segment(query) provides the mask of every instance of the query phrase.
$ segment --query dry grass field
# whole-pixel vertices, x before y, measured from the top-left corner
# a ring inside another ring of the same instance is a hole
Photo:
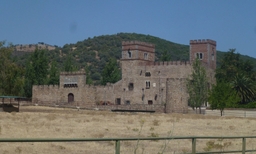
[[[22,106],[20,113],[10,113],[0,112],[0,138],[98,138],[131,137],[155,137],[178,136],[248,136],[256,135],[256,119],[250,118],[220,117],[188,114],[132,113],[114,113],[106,111],[94,111],[69,109],[51,108],[35,106],[36,107],[26,107]],[[95,154],[114,154],[115,142],[82,142],[60,143],[53,142],[51,143],[0,143],[0,154],[7,154],[19,153],[26,154],[30,153],[37,154],[53,154],[57,153],[66,154],[78,154],[82,153]],[[166,144],[165,153],[186,153],[191,152],[191,140],[178,140],[160,141],[121,141],[121,154],[133,154],[136,148],[136,154],[155,154],[163,152],[163,149]],[[197,150],[202,152],[212,150],[237,150],[242,148],[241,140],[197,140]],[[247,139],[247,149],[256,149],[256,140]]]

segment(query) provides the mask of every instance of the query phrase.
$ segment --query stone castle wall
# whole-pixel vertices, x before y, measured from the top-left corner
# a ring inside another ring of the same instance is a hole
[[[192,56],[190,61],[154,62],[155,50],[155,46],[151,44],[134,41],[128,42],[123,42],[121,63],[122,73],[122,79],[116,83],[103,86],[92,86],[86,85],[86,76],[85,72],[76,72],[72,73],[64,72],[60,74],[60,86],[39,86],[33,85],[33,100],[38,103],[47,103],[51,104],[76,106],[93,109],[91,108],[116,109],[116,108],[129,109],[133,108],[140,109],[153,109],[162,112],[169,112],[167,113],[177,112],[188,113],[188,96],[186,88],[186,81],[192,72],[192,63],[197,52],[201,53],[208,58],[207,60],[201,59],[206,69],[207,76],[210,80],[209,83],[215,83],[214,74],[214,67],[213,63],[216,62],[216,59],[209,59],[209,57],[213,51],[211,47],[216,46],[216,42],[211,40],[195,40],[190,42],[191,44],[191,54]],[[68,98],[69,94],[74,94],[74,102],[68,103]]]
[[[188,99],[189,95],[187,94],[186,81],[188,79],[184,78],[168,78],[167,81],[167,97],[166,102],[167,100],[166,107],[167,113],[177,112],[186,113],[188,112]]]
[[[143,61],[122,61],[122,76],[123,87],[126,89],[125,94],[125,99],[130,101],[133,104],[148,104],[148,101],[152,101],[153,104],[162,104],[166,103],[166,95],[167,85],[166,83],[168,78],[186,78],[190,75],[192,67],[189,62],[168,62],[154,63],[150,63]],[[132,83],[134,87],[133,90],[129,90],[129,84]],[[147,87],[146,82],[150,82],[150,87]],[[147,73],[150,73],[150,76],[146,76]]]

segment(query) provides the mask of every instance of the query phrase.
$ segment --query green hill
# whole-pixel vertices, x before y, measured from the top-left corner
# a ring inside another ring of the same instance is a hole
[[[100,80],[101,76],[101,72],[109,58],[112,57],[119,59],[121,58],[121,45],[122,41],[131,41],[136,40],[150,43],[155,44],[156,48],[156,61],[158,61],[164,51],[171,55],[171,60],[177,61],[175,60],[188,61],[189,59],[189,45],[184,45],[165,40],[160,38],[148,35],[132,33],[120,33],[112,35],[104,35],[86,39],[82,41],[78,41],[77,43],[73,44],[65,44],[63,47],[54,49],[56,50],[46,52],[49,57],[50,61],[55,60],[57,61],[60,69],[63,69],[63,65],[69,54],[72,58],[73,65],[76,65],[78,69],[85,69],[86,66],[88,66],[92,78],[96,83]],[[29,54],[21,54],[16,52],[15,55],[20,55],[16,57],[17,63],[24,66],[25,61],[28,55]],[[248,60],[252,61],[255,69],[256,67],[256,59],[252,58],[253,57],[245,56],[241,55],[241,59]],[[224,55],[224,52],[218,51],[217,54],[217,64],[219,64]]]

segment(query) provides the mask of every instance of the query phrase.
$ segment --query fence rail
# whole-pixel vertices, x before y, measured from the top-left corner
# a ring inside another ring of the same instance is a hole
[[[256,111],[254,110],[224,110],[223,113],[222,117],[223,116],[227,116],[240,117],[247,117],[256,118]],[[205,115],[221,116],[219,115],[221,115],[219,110],[205,110]]]
[[[256,152],[254,149],[246,150],[246,139],[251,138],[252,138],[256,139],[256,136],[218,136],[212,137],[200,136],[184,137],[180,137],[176,136],[178,137],[161,137],[149,138],[151,137],[145,138],[0,138],[0,142],[92,142],[111,141],[115,141],[115,154],[120,154],[120,148],[121,144],[120,141],[136,141],[141,140],[139,141],[148,140],[183,140],[190,139],[191,141],[191,149],[192,153],[190,154],[203,154],[222,153],[240,153],[244,154],[247,152]],[[241,150],[233,151],[220,151],[202,152],[196,152],[196,146],[197,142],[195,142],[199,139],[241,139],[242,145]]]

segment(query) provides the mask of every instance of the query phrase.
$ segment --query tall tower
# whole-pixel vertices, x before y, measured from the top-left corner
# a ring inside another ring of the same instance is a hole
[[[203,62],[207,67],[215,70],[216,68],[216,60],[217,56],[216,47],[216,41],[215,41],[208,39],[204,39],[200,40],[200,39],[198,40],[190,40],[190,61],[191,63],[197,58]]]
[[[155,61],[155,45],[143,42],[135,41],[126,41],[122,42],[122,57],[121,61],[122,75],[122,79],[129,78],[130,81],[135,76],[138,74],[138,66],[146,66],[146,65],[149,61],[150,63]]]
[[[126,42],[122,42],[122,60],[136,60],[151,61],[155,62],[155,45],[147,43],[136,41],[124,41]]]

